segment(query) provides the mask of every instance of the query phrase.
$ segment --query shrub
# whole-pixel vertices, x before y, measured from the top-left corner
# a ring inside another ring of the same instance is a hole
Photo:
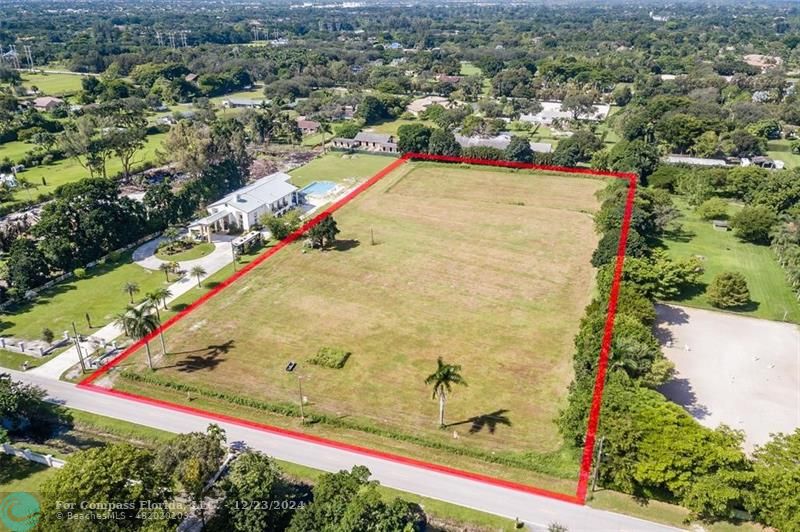
[[[754,206],[744,208],[732,217],[731,224],[737,237],[746,241],[765,244],[769,243],[769,234],[771,229],[777,222],[777,216],[769,207],[761,206]]]
[[[48,328],[44,328],[41,333],[41,339],[44,341],[49,344],[52,343],[52,342],[54,338],[54,334],[52,330]]]
[[[705,201],[697,207],[696,212],[703,220],[714,220],[727,218],[727,214],[728,204],[722,198],[714,197]]]
[[[342,369],[352,353],[338,348],[326,347],[322,347],[312,358],[308,360],[309,363],[333,369]]]
[[[84,268],[80,268],[80,267],[73,270],[73,274],[76,279],[82,279],[86,278],[87,274],[86,269]]]
[[[107,256],[107,258],[108,262],[112,262],[113,263],[118,262],[121,258],[122,254],[118,251],[111,251]]]
[[[725,272],[716,276],[706,290],[706,296],[709,302],[715,307],[724,309],[741,307],[747,304],[750,300],[750,295],[746,280],[743,275],[737,272]]]

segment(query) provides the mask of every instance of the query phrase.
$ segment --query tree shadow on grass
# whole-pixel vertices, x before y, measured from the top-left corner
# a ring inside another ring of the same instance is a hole
[[[360,246],[360,241],[355,239],[350,239],[346,240],[338,240],[334,241],[328,249],[343,252]]]
[[[678,226],[664,231],[662,235],[662,238],[669,241],[686,243],[691,241],[696,235],[696,233],[686,229],[682,226]]]
[[[42,471],[48,469],[45,465],[6,455],[0,455],[0,485],[11,483],[13,481],[20,481],[26,479],[34,474]]]
[[[213,370],[226,359],[222,355],[227,354],[234,346],[234,340],[229,340],[221,344],[209,345],[203,349],[171,353],[174,355],[188,354],[188,356],[181,360],[170,366],[164,366],[158,369],[178,368],[178,371],[189,373],[205,370]]]
[[[174,311],[175,312],[180,312],[184,310],[189,307],[189,304],[185,303],[178,303],[180,304],[175,304],[170,306],[170,310]]]
[[[510,410],[506,409],[500,409],[493,412],[472,417],[462,421],[451,423],[445,426],[449,428],[455,426],[466,424],[470,424],[469,434],[477,434],[485,429],[491,434],[495,434],[498,425],[502,425],[510,427],[512,423],[509,418],[505,415]]]

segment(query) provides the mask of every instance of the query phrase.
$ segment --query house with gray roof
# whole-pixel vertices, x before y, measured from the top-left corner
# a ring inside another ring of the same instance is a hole
[[[488,147],[505,150],[510,143],[512,136],[510,133],[505,132],[492,137],[478,136],[467,137],[456,133],[455,138],[462,148],[477,147]],[[552,145],[548,143],[536,142],[530,142],[530,147],[534,152],[547,153],[551,153],[553,149]]]
[[[270,213],[280,215],[288,211],[300,202],[296,187],[290,183],[291,176],[281,171],[261,178],[254,182],[231,193],[207,207],[208,215],[192,223],[189,227],[190,234],[196,237],[209,240],[214,232],[225,231],[232,228],[237,228],[246,232],[256,225],[264,214]]]
[[[364,132],[359,132],[353,139],[341,138],[334,138],[332,142],[334,148],[365,151],[389,153],[397,153],[398,149],[393,136],[388,134]]]

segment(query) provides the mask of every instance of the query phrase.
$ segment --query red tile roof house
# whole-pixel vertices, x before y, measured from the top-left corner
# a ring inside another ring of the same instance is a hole
[[[320,123],[316,121],[304,119],[298,119],[297,122],[298,127],[304,135],[313,134],[317,132],[320,127]]]
[[[33,102],[34,108],[41,111],[51,111],[60,105],[64,103],[63,99],[53,97],[45,96],[36,98]]]

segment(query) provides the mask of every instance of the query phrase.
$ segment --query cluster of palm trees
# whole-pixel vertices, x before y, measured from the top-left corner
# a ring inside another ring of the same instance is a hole
[[[170,274],[180,272],[180,267],[178,262],[164,262],[159,265],[159,270],[165,273],[166,281],[170,283]],[[201,287],[201,277],[205,276],[207,272],[202,266],[196,265],[188,272],[197,279],[198,287]]]
[[[771,236],[772,248],[776,255],[779,263],[786,273],[788,280],[800,300],[800,219],[786,216],[772,229]]]
[[[168,288],[159,288],[145,295],[145,302],[138,306],[128,305],[125,311],[115,315],[115,324],[122,327],[126,335],[137,341],[144,339],[161,327],[161,323],[159,306],[167,309],[166,300],[172,295]],[[153,367],[151,348],[148,340],[145,344],[148,366],[152,371]],[[167,353],[163,332],[161,330],[159,335],[163,356]]]

